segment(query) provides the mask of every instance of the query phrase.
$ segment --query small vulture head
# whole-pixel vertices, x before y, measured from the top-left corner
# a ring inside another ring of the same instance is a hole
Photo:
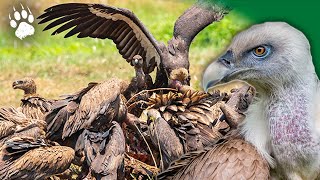
[[[184,68],[179,68],[177,69],[173,69],[169,74],[169,86],[173,88],[177,88],[179,89],[184,85],[189,85],[190,83],[190,79],[188,70]]]
[[[12,85],[13,89],[20,89],[24,91],[26,95],[27,94],[35,94],[36,92],[36,85],[33,79],[28,77],[18,80],[14,81]]]
[[[139,55],[135,55],[132,59],[132,60],[131,64],[136,68],[141,68],[142,70],[143,66],[143,58]]]
[[[302,32],[283,22],[266,22],[266,23],[255,25],[235,36],[231,44],[227,49],[226,52],[215,61],[208,66],[203,75],[203,87],[206,91],[211,87],[217,84],[229,82],[236,79],[246,81],[257,88],[261,88],[267,90],[271,90],[293,82],[294,81],[305,79],[305,77],[315,72],[310,51],[309,42]]]

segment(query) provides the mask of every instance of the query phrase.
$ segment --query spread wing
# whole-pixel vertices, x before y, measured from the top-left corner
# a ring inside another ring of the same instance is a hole
[[[60,146],[50,146],[46,145],[43,141],[29,141],[25,141],[21,138],[17,138],[17,140],[11,141],[7,143],[7,149],[12,149],[8,152],[2,151],[0,162],[1,167],[0,170],[0,175],[1,179],[22,179],[26,177],[26,176],[30,179],[40,179],[56,174],[61,173],[67,169],[70,165],[74,157],[74,150],[68,147]]]
[[[245,141],[241,139],[233,139],[214,145],[215,146],[205,148],[204,151],[192,152],[183,156],[178,160],[172,163],[170,167],[159,175],[159,179],[164,179],[170,177],[173,179],[269,179],[269,167],[267,163],[252,145]]]
[[[99,4],[70,3],[66,4],[56,5],[45,10],[45,13],[38,17],[38,19],[43,19],[38,23],[40,24],[52,21],[49,25],[46,26],[44,30],[47,30],[59,25],[63,25],[51,33],[54,35],[73,28],[65,36],[65,38],[69,37],[77,33],[79,38],[88,37],[103,39],[112,39],[123,58],[130,61],[134,55],[140,55],[144,60],[143,68],[145,73],[149,73],[153,71],[156,65],[160,65],[160,52],[156,41],[136,16],[130,11],[126,9],[112,7]]]
[[[76,132],[81,129],[86,128],[103,128],[104,126],[108,126],[108,122],[114,118],[117,114],[119,108],[120,98],[120,90],[121,86],[120,84],[120,80],[116,79],[113,79],[106,81],[97,85],[92,88],[82,97],[79,105],[74,112],[66,122],[64,126],[62,138],[69,137]],[[99,117],[102,115],[107,117],[100,119],[103,121],[99,121]]]

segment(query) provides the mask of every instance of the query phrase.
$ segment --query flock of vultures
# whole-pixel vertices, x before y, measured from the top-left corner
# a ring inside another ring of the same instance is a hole
[[[229,11],[221,7],[196,4],[191,7],[176,21],[173,36],[167,46],[156,41],[134,14],[129,10],[98,4],[71,3],[58,5],[48,8],[39,18],[40,24],[51,22],[44,28],[46,30],[59,26],[52,34],[56,34],[69,30],[65,38],[76,34],[80,38],[88,37],[113,40],[122,57],[133,66],[136,76],[129,82],[114,78],[98,83],[92,83],[77,92],[54,99],[47,99],[37,94],[35,82],[30,78],[13,81],[13,88],[23,90],[24,94],[19,108],[0,108],[0,179],[170,179],[190,179],[196,174],[199,179],[217,179],[222,172],[238,173],[240,177],[264,177],[263,167],[267,166],[265,161],[261,161],[254,148],[238,136],[237,126],[244,118],[244,114],[254,95],[254,89],[246,85],[227,93],[216,92],[210,93],[194,90],[190,85],[189,63],[188,56],[189,47],[193,39],[200,31],[213,22],[221,20]],[[149,74],[156,70],[156,75],[153,79]]]

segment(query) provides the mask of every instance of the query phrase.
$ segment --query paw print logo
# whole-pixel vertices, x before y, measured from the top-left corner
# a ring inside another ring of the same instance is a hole
[[[27,6],[28,12],[27,12],[21,3],[22,10],[20,12],[13,7],[13,17],[11,17],[11,14],[9,14],[10,24],[11,27],[17,30],[15,32],[16,37],[17,37],[22,40],[25,37],[33,35],[35,31],[34,27],[30,24],[32,24],[34,20],[34,17],[32,13],[29,8]]]

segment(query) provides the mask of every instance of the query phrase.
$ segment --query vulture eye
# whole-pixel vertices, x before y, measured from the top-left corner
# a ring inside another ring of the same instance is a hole
[[[267,46],[259,46],[255,48],[252,50],[252,52],[254,56],[259,58],[263,58],[267,56],[269,54],[270,50]]]

